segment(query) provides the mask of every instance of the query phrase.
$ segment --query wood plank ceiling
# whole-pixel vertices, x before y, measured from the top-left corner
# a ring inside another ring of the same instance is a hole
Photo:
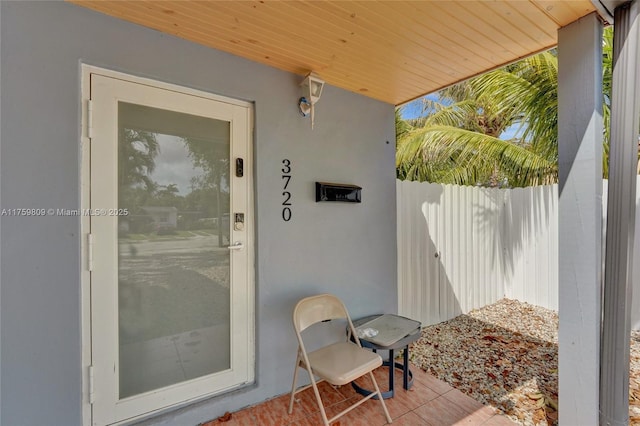
[[[329,84],[386,102],[398,105],[470,77],[554,46],[557,42],[558,29],[596,10],[589,0],[405,1],[227,1],[159,0],[113,1],[69,0],[76,4],[289,72],[304,75],[313,70]]]

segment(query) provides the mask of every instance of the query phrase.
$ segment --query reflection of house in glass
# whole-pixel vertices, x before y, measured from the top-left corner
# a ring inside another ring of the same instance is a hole
[[[177,226],[178,211],[176,207],[154,206],[143,206],[142,209],[151,219],[153,224],[154,230],[158,231],[163,230],[175,230]]]

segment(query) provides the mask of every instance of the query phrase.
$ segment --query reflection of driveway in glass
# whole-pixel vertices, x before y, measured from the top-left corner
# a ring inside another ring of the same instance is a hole
[[[230,356],[228,343],[230,338],[228,325],[218,325],[177,334],[144,341],[121,344],[119,353],[120,359],[120,398],[126,397],[217,372],[230,368]]]
[[[226,247],[220,248],[217,244],[217,236],[195,236],[191,238],[181,239],[136,242],[124,241],[120,243],[119,264],[119,313],[120,345],[145,341],[192,331],[198,329],[215,326],[229,327],[229,251]]]
[[[210,250],[214,250],[229,251],[224,247],[219,247],[217,236],[209,236],[195,235],[193,237],[185,238],[137,241],[119,240],[120,256],[143,255],[150,255],[164,253],[195,253]]]

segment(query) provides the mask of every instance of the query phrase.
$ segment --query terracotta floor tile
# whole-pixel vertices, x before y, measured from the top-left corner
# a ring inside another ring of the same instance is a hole
[[[343,416],[337,420],[344,426],[381,426],[387,423],[382,407],[379,401],[375,400],[369,400]],[[340,410],[344,410],[348,405],[356,402],[360,398],[356,397],[349,400],[342,404],[339,411],[336,409],[331,415],[337,414]]]
[[[345,396],[343,395],[326,382],[322,382],[318,384],[319,391],[324,407],[332,406],[345,400]],[[309,388],[297,394],[296,395],[296,399],[300,400],[301,405],[307,413],[311,414],[319,411],[317,400],[314,393],[313,388]]]
[[[387,366],[379,367],[375,372],[375,376],[379,386],[382,392],[389,390],[389,372]],[[397,389],[401,388],[403,385],[403,370],[396,368],[394,371],[394,388]]]
[[[473,426],[484,425],[487,420],[493,417],[493,412],[488,407],[484,407],[483,409],[470,413],[465,417],[457,422],[452,424],[451,426]]]
[[[316,412],[316,413],[310,415],[304,418],[290,424],[292,426],[319,426],[323,425],[323,424],[320,412]],[[332,417],[327,414],[327,418],[331,418]]]
[[[355,381],[357,385],[359,385],[362,389],[374,392],[375,388],[368,374],[359,378]],[[381,373],[375,373],[374,376],[378,385],[382,393],[388,391],[388,378],[384,375],[379,374]],[[361,395],[354,391],[351,395]],[[383,376],[381,377],[376,377],[377,376]]]
[[[328,411],[329,417],[333,416],[342,411],[362,399],[362,396],[358,395],[358,396],[351,398],[340,403],[334,405],[330,407]],[[359,407],[358,406],[358,410],[362,409],[366,404],[372,401],[368,401]],[[381,408],[378,406],[379,410]]]
[[[406,402],[399,398],[394,397],[394,398],[385,399],[385,403],[390,414],[393,419],[398,418],[411,411],[412,410],[406,403]],[[377,400],[373,400],[381,411],[382,409],[377,402]]]
[[[393,420],[392,426],[430,426],[428,422],[413,412],[410,412],[398,418]]]
[[[329,406],[325,406],[325,410],[327,418],[329,419],[333,417],[345,409],[356,401],[361,397],[359,396],[345,400]],[[315,409],[317,410],[309,416],[307,416],[307,420],[309,420],[316,425],[322,425],[322,420],[321,415],[319,409]]]
[[[417,366],[412,366],[414,377],[413,387],[408,391],[402,388],[402,371],[397,368],[394,375],[395,385],[395,397],[384,400],[393,420],[393,425],[426,426],[473,426],[477,425],[496,426],[511,426],[515,424],[505,416],[494,415],[495,411],[489,407],[485,406],[427,373],[419,370]],[[296,395],[294,410],[291,416],[287,414],[289,395],[284,395],[258,405],[232,414],[230,422],[221,423],[216,420],[211,421],[205,426],[318,426],[323,424],[313,391],[311,388]],[[335,421],[332,426],[379,426],[387,424],[382,408],[377,400],[370,400]],[[336,388],[323,381],[318,386],[325,405],[328,419],[334,416],[362,397],[353,390],[350,384]],[[381,367],[374,372],[382,391],[388,390],[388,367]],[[365,389],[373,389],[370,379],[366,376],[357,381]]]
[[[407,391],[401,387],[395,389],[394,398],[402,402],[409,410],[413,410],[422,405],[439,397],[439,395],[428,387],[415,385]]]
[[[425,371],[419,366],[411,362],[410,363],[410,368],[414,375],[414,378],[420,378],[424,376],[430,376],[430,374]]]
[[[382,366],[374,370],[374,375],[377,381],[383,381],[386,383],[388,380],[389,375],[389,371],[387,366]]]
[[[318,412],[317,414],[308,416],[288,424],[288,426],[317,426],[322,425],[321,415]]]
[[[348,413],[337,419],[334,423],[338,422],[343,426],[360,425],[373,426],[386,424],[387,420],[379,402],[375,400],[369,400]],[[331,418],[361,399],[361,395],[326,408],[327,418]],[[314,417],[310,417],[312,421],[315,419],[317,425],[322,424],[322,419],[319,413],[315,413]]]
[[[449,400],[441,396],[424,404],[414,410],[415,413],[425,420],[432,426],[449,426],[453,425],[469,416],[469,413]]]
[[[252,408],[253,415],[257,424],[261,426],[279,426],[296,421],[308,416],[308,414],[299,402],[294,403],[294,408],[291,415],[288,414],[289,395],[283,395],[281,396],[258,405]]]
[[[367,374],[355,380],[356,383],[360,386],[365,389],[373,389],[372,381],[371,380],[368,374]],[[378,381],[377,378],[376,381]]]
[[[440,380],[429,374],[423,371],[422,371],[420,367],[412,366],[411,370],[414,374],[414,383],[420,383],[428,387],[433,390],[439,394],[443,394],[448,392],[454,389],[454,388],[445,382]],[[419,369],[420,373],[417,372]]]
[[[486,408],[490,410],[490,408],[477,401],[464,393],[457,389],[452,389],[452,390],[442,395],[445,398],[453,402],[457,405],[464,409],[469,413]],[[490,417],[495,414],[495,411],[491,411]]]
[[[383,425],[387,424],[387,420],[382,407],[379,401],[375,399],[371,399],[364,404],[360,409],[368,409],[368,416],[371,420],[371,424],[378,424]],[[394,400],[392,398],[384,400],[384,402],[393,420],[394,417],[391,413],[389,406],[389,401]],[[399,409],[399,407],[395,407],[395,411],[399,413],[404,410]],[[397,405],[403,405],[396,403],[391,403]]]
[[[253,415],[252,408],[249,408],[232,413],[229,421],[224,422],[220,422],[218,418],[202,424],[202,426],[256,426],[255,420]]]
[[[359,395],[355,390],[351,384],[351,383],[341,386],[339,386],[336,390],[346,399],[348,399],[353,397]]]

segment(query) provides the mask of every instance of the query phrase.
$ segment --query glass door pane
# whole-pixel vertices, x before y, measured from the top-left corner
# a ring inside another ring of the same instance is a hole
[[[118,102],[118,109],[118,263],[118,287],[119,399],[125,398],[230,369],[230,254],[228,249],[230,233],[230,183],[229,178],[230,122],[128,103]]]

